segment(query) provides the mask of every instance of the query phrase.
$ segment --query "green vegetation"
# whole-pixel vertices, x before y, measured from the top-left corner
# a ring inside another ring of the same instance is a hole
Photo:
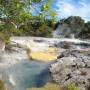
[[[52,6],[55,1],[56,0],[0,0],[0,32],[10,36],[38,36],[45,37],[49,37],[53,36],[51,34],[54,28],[56,21],[56,11],[54,10],[52,10]],[[59,20],[61,21],[56,24],[57,27],[57,24],[65,24],[67,25],[66,29],[67,28],[69,27],[71,30],[71,32],[76,34],[76,37],[81,36],[79,37],[86,38],[90,38],[90,22],[85,23],[85,22],[81,17],[77,16],[72,16],[65,19]]]
[[[88,22],[84,24],[84,28],[82,30],[80,34],[82,38],[90,38],[90,21],[88,21]]]
[[[68,84],[67,90],[79,90],[79,86],[78,88],[74,83],[69,85]]]
[[[51,36],[52,29],[51,29],[54,24],[53,22],[55,22],[55,11],[53,11],[51,10],[53,2],[55,1],[53,0],[44,0],[46,1],[38,0],[24,0],[26,1],[22,0],[0,0],[0,32],[5,33],[3,34],[8,34],[10,36],[25,36],[29,35],[34,36],[47,36],[47,37]],[[37,8],[40,3],[40,9],[37,9]],[[49,17],[51,19],[46,19]],[[45,30],[41,30],[43,29],[45,28]],[[36,15],[33,14],[37,13],[36,14]],[[45,34],[45,35],[43,34],[44,32]],[[47,32],[46,30],[47,28]]]
[[[26,90],[62,90],[59,85],[55,84],[46,84],[45,86],[38,88],[32,88]]]
[[[37,88],[31,88],[26,90],[79,90],[79,86],[78,88],[75,84],[71,84],[66,87],[61,87],[57,84],[53,84],[49,83],[45,85],[45,86]]]
[[[84,38],[90,38],[90,21],[86,22],[80,17],[78,16],[71,16],[65,19],[61,19],[60,22],[59,21],[56,25],[56,29],[58,25],[62,25],[60,26],[65,25],[64,28],[66,30],[68,30],[69,28],[70,32],[69,34],[73,34],[76,36],[74,37],[81,38],[79,37]],[[60,28],[60,30],[61,30],[61,29]]]
[[[53,30],[48,26],[44,24],[45,25],[40,26],[36,32],[36,35],[35,36],[47,37],[51,37],[52,35],[51,34]]]
[[[6,90],[5,87],[4,83],[1,79],[0,81],[0,90]]]
[[[0,32],[0,40],[6,43],[6,44],[10,43],[10,37],[6,34]]]

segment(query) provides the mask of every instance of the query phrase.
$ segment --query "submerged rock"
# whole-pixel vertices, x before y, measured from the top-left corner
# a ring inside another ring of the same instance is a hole
[[[67,50],[65,51],[60,55],[55,63],[51,65],[50,69],[52,78],[53,78],[53,80],[63,86],[66,86],[70,84],[70,83],[74,83],[78,85],[80,88],[80,90],[89,90],[86,88],[90,87],[90,50],[86,51],[72,50]]]

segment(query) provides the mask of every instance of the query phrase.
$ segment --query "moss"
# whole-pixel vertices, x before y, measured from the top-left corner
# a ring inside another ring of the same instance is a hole
[[[73,83],[67,86],[67,90],[79,90],[79,87],[77,86]]]
[[[51,84],[49,83],[44,86],[39,88],[32,88],[26,90],[62,90],[60,86],[56,84]]]
[[[6,90],[5,87],[4,83],[1,79],[0,81],[0,90]]]
[[[71,84],[66,87],[60,87],[60,85],[51,83],[46,84],[45,86],[37,88],[38,87],[35,87],[27,89],[28,90],[79,90],[79,87],[74,84]]]

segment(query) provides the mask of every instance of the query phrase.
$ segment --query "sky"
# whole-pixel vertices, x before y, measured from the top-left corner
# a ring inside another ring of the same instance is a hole
[[[82,17],[85,21],[90,21],[90,0],[56,0],[53,6],[53,7],[56,11],[57,12],[57,16],[59,19],[64,18],[66,18],[70,16],[78,16]]]

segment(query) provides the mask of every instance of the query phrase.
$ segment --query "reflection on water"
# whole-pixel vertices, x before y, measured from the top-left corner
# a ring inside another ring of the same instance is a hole
[[[48,69],[49,63],[45,63],[41,62],[31,61],[26,60],[18,64],[11,67],[5,68],[1,68],[0,70],[0,74],[2,74],[2,77],[8,86],[9,86],[10,90],[26,90],[26,88],[34,86],[39,86],[45,84],[49,79],[50,74],[49,73]],[[11,82],[10,82],[9,83],[10,75],[12,76],[11,81]],[[13,82],[17,84],[16,85],[12,85],[12,83],[10,83]]]

